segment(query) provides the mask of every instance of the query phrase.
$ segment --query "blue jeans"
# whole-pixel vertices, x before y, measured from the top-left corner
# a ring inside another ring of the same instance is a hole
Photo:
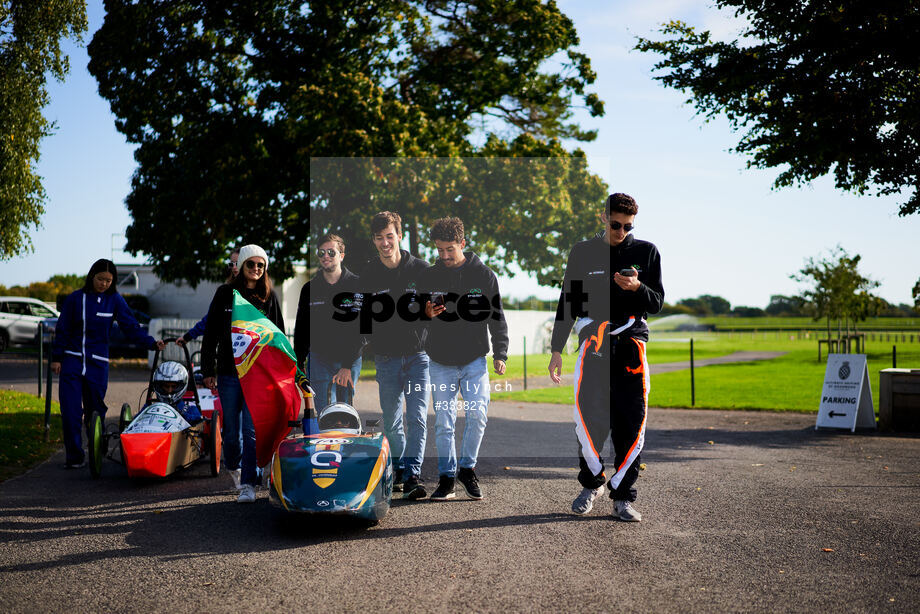
[[[427,423],[429,371],[429,359],[426,353],[422,352],[403,357],[375,356],[376,372],[376,379],[378,383],[380,404],[383,415],[385,433],[390,446],[395,469],[404,469],[406,478],[420,475],[424,454],[427,432]],[[403,428],[403,398],[405,398],[408,439]]]
[[[229,470],[241,468],[241,484],[259,485],[260,481],[256,458],[256,443],[254,425],[237,376],[217,375],[218,394],[221,403],[223,426],[222,430],[224,463]]]
[[[340,401],[347,401],[350,396],[346,388],[338,385],[334,386],[332,390],[329,389],[333,376],[342,368],[348,368],[351,372],[352,379],[356,387],[363,359],[359,356],[356,361],[347,366],[341,362],[328,360],[311,353],[307,357],[306,374],[316,395],[314,402],[317,414],[328,405]]]
[[[455,426],[458,408],[465,410],[465,425],[461,445],[460,467],[472,469],[476,466],[480,446],[487,422],[487,411],[490,399],[489,379],[486,358],[480,357],[463,366],[450,366],[431,361],[429,367],[436,421],[435,430],[435,441],[438,454],[438,475],[456,476],[458,462],[455,447]],[[463,398],[462,402],[457,400],[458,392]]]

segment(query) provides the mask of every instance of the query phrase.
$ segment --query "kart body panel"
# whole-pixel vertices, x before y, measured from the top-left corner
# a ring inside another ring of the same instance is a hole
[[[273,505],[290,512],[309,514],[353,516],[377,522],[384,517],[389,509],[393,483],[393,472],[388,441],[382,433],[356,435],[334,431],[289,437],[282,442],[273,457],[269,498]]]
[[[220,409],[219,399],[207,389],[198,389],[201,400],[201,412],[203,420],[194,425],[189,424],[176,409],[164,403],[152,403],[141,410],[120,435],[121,456],[129,477],[165,477],[182,468],[187,467],[207,453],[206,442],[211,435],[210,423],[213,412]],[[194,392],[188,392],[183,399],[187,403],[195,403]]]

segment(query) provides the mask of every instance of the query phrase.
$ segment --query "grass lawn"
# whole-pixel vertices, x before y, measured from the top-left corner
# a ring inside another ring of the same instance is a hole
[[[61,426],[59,404],[52,401],[50,442],[44,442],[44,400],[30,394],[7,390],[0,390],[0,482],[23,472],[47,458],[61,446]]]
[[[665,342],[652,344],[648,351],[648,358],[651,364],[685,361],[689,360],[689,342]],[[495,374],[492,367],[492,355],[487,357],[490,381],[499,381],[513,379],[522,379],[524,375],[524,361],[522,355],[511,355],[506,362],[506,372],[501,377]],[[734,342],[718,345],[698,345],[695,341],[694,354],[695,358],[708,358],[729,354],[747,347],[744,341],[739,339]],[[549,354],[531,354],[527,356],[527,377],[548,375]],[[360,379],[372,380],[375,376],[375,365],[372,358],[367,358],[362,363]],[[575,369],[576,354],[563,354],[563,372],[570,372]]]
[[[737,351],[784,351],[788,354],[772,360],[700,367],[695,370],[696,407],[720,409],[759,409],[817,412],[827,362],[817,362],[816,341],[792,338],[788,335],[773,335],[743,339],[736,335],[706,333],[694,339],[694,357],[699,358],[728,354]],[[691,407],[690,371],[686,370],[656,374],[653,367],[649,404],[656,407]],[[550,388],[498,393],[493,393],[492,398],[498,400],[572,404],[573,392],[569,385]],[[891,367],[891,345],[885,342],[867,343],[870,382],[876,411],[878,407],[879,370]],[[650,343],[648,349],[651,364],[686,360],[690,344],[669,341]],[[920,343],[898,344],[897,353],[898,366],[920,368]]]
[[[699,323],[716,326],[717,330],[741,330],[775,328],[794,330],[826,330],[826,320],[816,321],[809,317],[743,317],[721,316],[698,317]],[[897,317],[872,317],[858,323],[859,330],[865,330],[916,331],[920,325],[920,317],[907,318]],[[660,318],[652,318],[653,321]]]

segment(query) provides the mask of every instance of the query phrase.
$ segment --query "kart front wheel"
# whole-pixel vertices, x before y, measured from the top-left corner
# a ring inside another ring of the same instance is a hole
[[[215,477],[219,474],[221,457],[222,441],[221,429],[222,425],[221,415],[218,410],[214,410],[211,417],[210,424],[210,431],[209,450],[211,475]]]
[[[96,479],[101,476],[102,462],[105,452],[104,448],[105,444],[104,429],[102,417],[98,412],[94,412],[90,420],[89,427],[89,439],[88,443],[89,451],[89,465],[91,476]]]
[[[119,433],[122,433],[127,427],[133,419],[133,413],[129,404],[124,402],[121,409],[119,421]]]

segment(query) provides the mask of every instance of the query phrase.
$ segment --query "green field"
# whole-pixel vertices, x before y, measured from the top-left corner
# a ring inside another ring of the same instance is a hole
[[[717,331],[738,330],[793,330],[826,331],[826,324],[824,320],[816,321],[809,317],[753,317],[710,316],[697,318],[700,324],[715,326]],[[872,317],[858,323],[858,330],[863,331],[912,331],[916,335],[920,329],[920,317],[913,318],[891,317]],[[661,318],[651,318],[649,322],[653,322]]]
[[[815,339],[800,339],[794,334],[772,332],[752,334],[694,333],[694,357],[698,359],[741,351],[784,351],[786,355],[772,360],[695,368],[696,405],[691,405],[690,369],[658,374],[652,369],[650,405],[656,407],[692,407],[723,409],[758,409],[809,412],[817,411],[825,370],[825,361],[817,362],[817,345]],[[572,404],[572,393],[570,385],[550,388],[510,392],[492,393],[495,400]],[[648,356],[651,364],[689,360],[689,342],[677,340],[679,333],[657,336],[669,339],[648,343]],[[885,341],[869,341],[867,345],[868,363],[874,403],[877,411],[879,371],[892,366],[892,343]],[[920,342],[904,343],[897,343],[897,366],[920,368]]]
[[[651,364],[688,360],[689,345],[685,343],[661,344],[654,353],[649,355],[649,360]],[[487,357],[488,362],[490,381],[517,380],[524,378],[524,357],[520,355],[511,355],[506,362],[506,373],[500,377],[494,373],[491,356]],[[526,359],[526,365],[528,377],[548,375],[549,354],[529,354]],[[695,348],[695,356],[701,358],[713,357],[733,352],[732,345],[727,345],[723,347],[709,347]],[[364,358],[359,379],[366,380],[373,380],[375,376],[375,366],[372,358]],[[576,354],[563,354],[563,372],[570,372],[575,368]],[[743,343],[739,341],[735,346],[743,348]]]
[[[0,482],[26,470],[50,456],[61,444],[61,422],[58,402],[52,402],[50,442],[45,443],[44,438],[44,400],[30,394],[7,390],[0,390]]]

